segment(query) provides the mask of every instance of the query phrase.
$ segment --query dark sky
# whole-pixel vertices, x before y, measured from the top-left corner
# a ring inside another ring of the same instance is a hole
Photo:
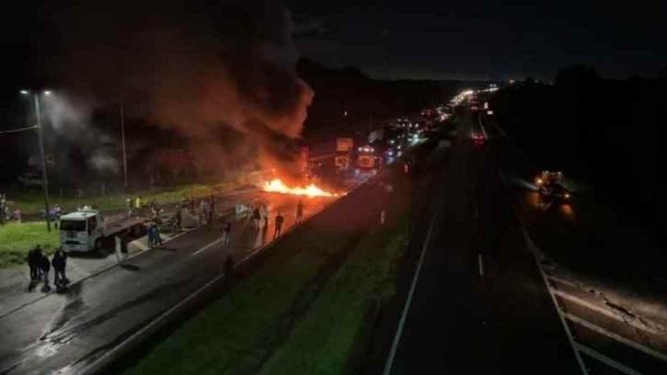
[[[570,0],[496,3],[464,0],[450,1],[393,0],[389,1],[337,1],[287,0],[294,19],[298,46],[303,55],[333,66],[356,66],[374,77],[399,78],[442,78],[446,79],[521,78],[528,76],[550,80],[559,68],[573,64],[593,65],[604,77],[621,78],[633,75],[655,76],[658,71],[667,65],[667,1],[637,1],[627,2]]]

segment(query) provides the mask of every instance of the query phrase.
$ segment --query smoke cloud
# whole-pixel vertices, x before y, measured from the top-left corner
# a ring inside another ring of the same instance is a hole
[[[155,125],[177,131],[185,137],[197,158],[223,168],[237,168],[240,160],[251,159],[265,169],[277,169],[285,177],[299,175],[298,156],[290,142],[300,136],[314,92],[296,75],[295,66],[298,54],[291,38],[292,26],[290,15],[281,3],[266,0],[202,2],[168,0],[151,4],[121,0],[114,2],[78,2],[46,11],[51,15],[50,33],[58,36],[49,65],[49,74],[76,96],[135,103],[139,102]],[[93,164],[101,168],[117,168],[103,154],[96,156],[92,153]]]

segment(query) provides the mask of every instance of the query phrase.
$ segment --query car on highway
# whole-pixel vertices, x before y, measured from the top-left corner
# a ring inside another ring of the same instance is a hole
[[[477,132],[473,132],[471,137],[475,146],[480,147],[484,145],[486,141],[486,139],[482,133]]]

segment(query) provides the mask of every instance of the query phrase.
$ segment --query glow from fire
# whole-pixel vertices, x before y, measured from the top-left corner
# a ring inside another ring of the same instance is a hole
[[[274,179],[264,183],[264,191],[303,196],[314,197],[332,197],[336,196],[336,194],[328,192],[320,188],[313,184],[308,185],[304,187],[289,187],[283,183],[280,179]]]

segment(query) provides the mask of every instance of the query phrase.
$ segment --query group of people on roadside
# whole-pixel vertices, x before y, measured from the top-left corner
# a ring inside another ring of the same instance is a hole
[[[47,292],[51,290],[49,275],[52,266],[54,271],[54,283],[57,289],[63,289],[70,283],[66,276],[66,269],[67,255],[61,248],[57,249],[50,261],[47,255],[42,250],[40,245],[38,245],[29,251],[27,257],[27,261],[30,269],[31,287],[43,281],[43,286],[42,291]]]
[[[156,223],[154,222],[150,222],[147,229],[148,243],[149,247],[154,248],[152,247],[162,246],[163,242],[161,238],[159,229]]]
[[[216,201],[214,195],[211,195],[208,197],[200,200],[199,209],[199,214],[198,219],[200,225],[208,225],[210,230],[212,228],[216,211]]]
[[[12,220],[20,223],[21,221],[22,212],[18,206],[12,211],[10,208],[9,202],[7,199],[6,194],[0,192],[0,227]]]
[[[252,218],[254,226],[256,230],[268,230],[269,222],[269,212],[268,207],[264,204],[254,207],[252,211]],[[273,238],[274,240],[282,234],[282,230],[285,220],[284,216],[278,211],[275,218],[275,228]],[[304,207],[303,203],[300,199],[297,204],[296,213],[295,224],[299,224],[302,222],[304,215]]]

